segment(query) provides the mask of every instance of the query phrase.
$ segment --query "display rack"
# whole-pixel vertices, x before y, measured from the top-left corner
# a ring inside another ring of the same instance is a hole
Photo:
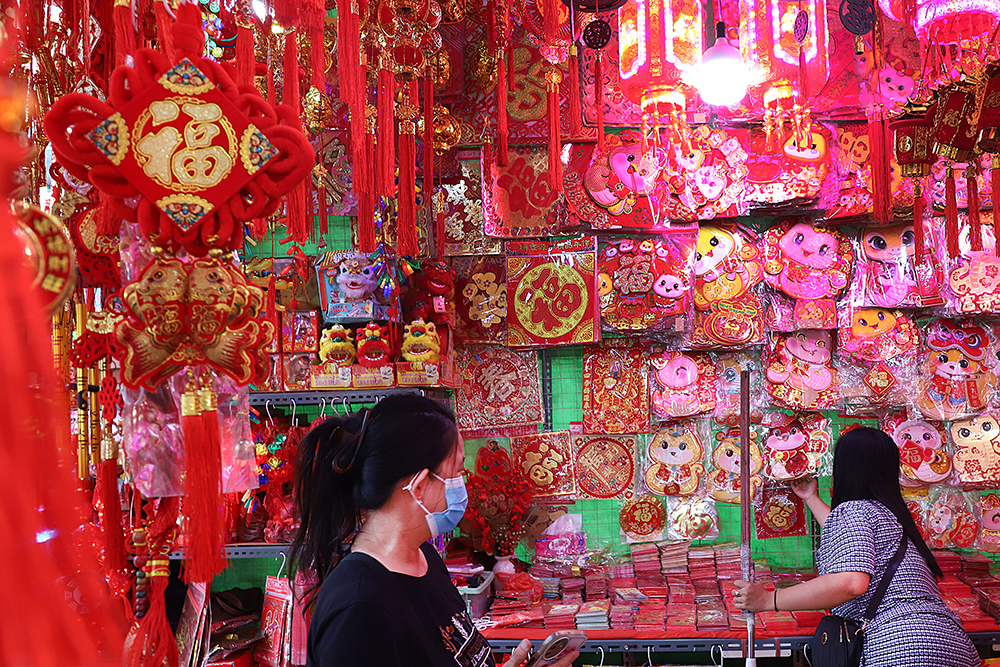
[[[396,387],[397,388],[377,389],[312,390],[281,392],[250,392],[249,403],[253,406],[265,406],[269,403],[273,406],[308,405],[318,405],[322,404],[335,405],[346,401],[349,404],[366,404],[376,403],[387,396],[405,394],[419,394],[441,401],[449,400],[449,390],[440,388]]]
[[[283,555],[287,556],[291,545],[287,544],[245,543],[239,543],[226,545],[226,559],[277,558]],[[183,551],[175,551],[168,554],[170,560],[178,560],[183,558]]]

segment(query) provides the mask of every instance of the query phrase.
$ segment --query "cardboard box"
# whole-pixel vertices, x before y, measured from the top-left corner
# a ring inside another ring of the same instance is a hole
[[[393,364],[387,364],[381,366],[369,367],[354,364],[351,368],[354,389],[368,389],[391,388],[396,386],[395,372],[395,368]]]
[[[332,363],[329,362],[313,367],[312,384],[312,389],[350,389],[353,385],[352,366],[339,366]]]

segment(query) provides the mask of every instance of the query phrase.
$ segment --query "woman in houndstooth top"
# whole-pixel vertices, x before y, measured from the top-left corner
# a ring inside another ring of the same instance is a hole
[[[906,552],[871,623],[867,626],[862,661],[864,667],[978,667],[982,661],[956,616],[943,603],[934,578],[943,575],[902,499],[898,482],[900,453],[888,434],[873,428],[859,428],[842,434],[836,445],[833,470],[832,510],[817,496],[816,480],[800,480],[793,488],[804,499],[823,529],[817,558],[818,578],[773,593],[762,586],[740,581],[734,595],[735,606],[753,611],[831,609],[835,615],[860,620],[905,532],[908,544]]]

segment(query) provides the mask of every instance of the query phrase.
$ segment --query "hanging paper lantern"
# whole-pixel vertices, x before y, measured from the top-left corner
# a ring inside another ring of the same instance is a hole
[[[739,0],[740,19],[739,38],[741,51],[745,61],[757,69],[759,85],[750,89],[751,94],[759,99],[766,97],[770,89],[792,86],[803,101],[810,96],[809,83],[818,88],[824,86],[829,74],[829,55],[826,4],[820,0]]]
[[[957,162],[964,162],[975,148],[979,133],[979,100],[977,86],[968,80],[947,86],[939,92],[939,100],[934,120],[934,152]]]
[[[995,154],[1000,152],[1000,63],[994,63],[987,68],[986,73],[979,119],[979,139],[978,146],[981,151]]]
[[[688,0],[631,0],[619,9],[619,66],[622,86],[626,96],[646,112],[664,117],[683,109],[681,102],[689,88],[682,83],[682,74],[698,63],[704,49],[704,11],[701,3]]]
[[[939,157],[932,149],[932,125],[936,109],[927,105],[915,102],[909,102],[904,107],[903,115],[890,123],[889,127],[895,134],[895,155],[903,177],[923,177],[930,174],[931,167]]]

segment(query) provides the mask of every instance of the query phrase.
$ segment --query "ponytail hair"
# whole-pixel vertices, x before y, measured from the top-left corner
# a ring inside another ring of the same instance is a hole
[[[379,509],[388,501],[400,481],[425,469],[435,471],[453,450],[457,441],[457,429],[454,416],[450,409],[431,399],[414,394],[388,396],[369,410],[364,409],[349,416],[329,418],[314,428],[300,441],[296,462],[294,495],[301,522],[291,548],[291,560],[295,568],[312,568],[318,573],[320,583],[328,576],[344,551],[344,543],[360,526],[363,511]]]
[[[890,436],[881,430],[862,426],[843,433],[836,443],[833,466],[833,482],[831,508],[835,508],[842,503],[853,500],[873,500],[879,502],[894,514],[906,534],[923,557],[932,573],[938,578],[943,577],[942,570],[927,545],[902,497],[899,484],[900,457],[898,448]]]

